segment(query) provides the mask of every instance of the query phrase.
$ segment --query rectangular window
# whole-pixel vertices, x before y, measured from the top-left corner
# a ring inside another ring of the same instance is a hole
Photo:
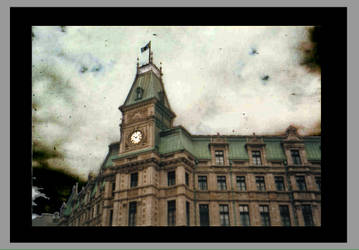
[[[109,212],[109,226],[112,226],[113,215],[113,211],[112,208]]]
[[[239,206],[240,214],[240,224],[243,226],[250,226],[250,221],[248,205],[241,205]]]
[[[176,179],[175,171],[170,171],[172,172],[168,172],[168,186],[171,186],[176,184],[176,182],[175,177]]]
[[[175,226],[176,224],[176,201],[174,200],[170,201],[168,201],[168,226]]]
[[[292,160],[294,165],[299,165],[301,164],[301,160],[300,155],[298,150],[291,150],[291,154]]]
[[[269,209],[268,205],[261,205],[259,206],[260,210],[260,214],[263,227],[264,226],[270,226],[270,218]]]
[[[130,187],[136,187],[138,184],[138,173],[132,173],[131,176],[131,182]]]
[[[225,190],[227,189],[226,184],[226,177],[224,176],[217,176],[217,182],[218,190]]]
[[[98,203],[96,206],[96,216],[100,214],[100,207]]]
[[[112,197],[115,197],[115,194],[116,184],[114,181],[112,184]]]
[[[224,151],[220,150],[221,151],[215,151],[216,166],[217,165],[224,165]]]
[[[280,214],[283,227],[284,226],[291,226],[290,216],[289,211],[289,209],[287,205],[281,205],[279,206]]]
[[[252,151],[252,156],[254,166],[255,165],[259,165],[257,166],[261,165],[261,152],[259,151]]]
[[[245,176],[237,176],[236,180],[237,182],[237,187],[239,191],[246,191],[246,187]]]
[[[185,182],[188,187],[189,185],[189,175],[186,171],[185,176]]]
[[[312,210],[310,205],[303,205],[302,208],[302,210],[304,221],[305,226],[314,226],[312,214]]]
[[[284,180],[283,176],[275,176],[275,182],[276,188],[278,191],[282,191],[285,190],[284,181]]]
[[[198,176],[198,182],[199,190],[207,190],[207,176]]]
[[[298,186],[299,191],[306,191],[306,186],[305,177],[303,176],[296,176],[297,188]]]
[[[265,181],[263,176],[256,176],[256,180],[257,190],[260,191],[264,191],[266,190],[265,185]]]
[[[190,226],[190,203],[186,201],[186,220],[187,226]]]
[[[136,226],[136,214],[137,206],[137,202],[132,202],[130,203],[129,204],[129,214],[128,225],[131,226]]]
[[[315,176],[315,180],[317,187],[317,188],[320,192],[321,188],[321,177],[317,176],[316,178]]]
[[[221,226],[228,226],[230,225],[229,218],[229,210],[228,205],[220,205],[220,220]]]
[[[200,226],[209,226],[209,209],[208,204],[201,204],[199,205],[200,219]]]

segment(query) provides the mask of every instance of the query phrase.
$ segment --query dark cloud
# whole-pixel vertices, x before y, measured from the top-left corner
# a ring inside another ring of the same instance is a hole
[[[311,72],[320,73],[321,69],[320,55],[321,33],[321,28],[318,26],[313,27],[307,28],[308,36],[308,41],[303,42],[300,47],[301,53],[302,51],[302,56],[301,65],[305,66]]]

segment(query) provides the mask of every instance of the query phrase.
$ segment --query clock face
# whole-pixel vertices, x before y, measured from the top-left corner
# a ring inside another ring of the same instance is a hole
[[[137,144],[142,140],[143,136],[141,131],[136,131],[132,133],[130,139],[133,144]]]

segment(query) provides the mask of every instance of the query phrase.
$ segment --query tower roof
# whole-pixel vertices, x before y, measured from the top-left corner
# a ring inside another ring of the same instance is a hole
[[[162,75],[161,70],[157,68],[157,66],[152,63],[149,63],[137,68],[137,73],[133,84],[123,106],[127,106],[141,102],[152,98],[156,98],[167,108],[171,110],[165,91],[162,79]],[[142,91],[141,97],[140,99],[137,92]]]

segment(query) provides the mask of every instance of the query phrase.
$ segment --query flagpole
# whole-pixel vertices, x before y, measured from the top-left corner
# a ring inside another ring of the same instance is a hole
[[[151,40],[149,43],[149,63],[152,63],[151,52]]]

